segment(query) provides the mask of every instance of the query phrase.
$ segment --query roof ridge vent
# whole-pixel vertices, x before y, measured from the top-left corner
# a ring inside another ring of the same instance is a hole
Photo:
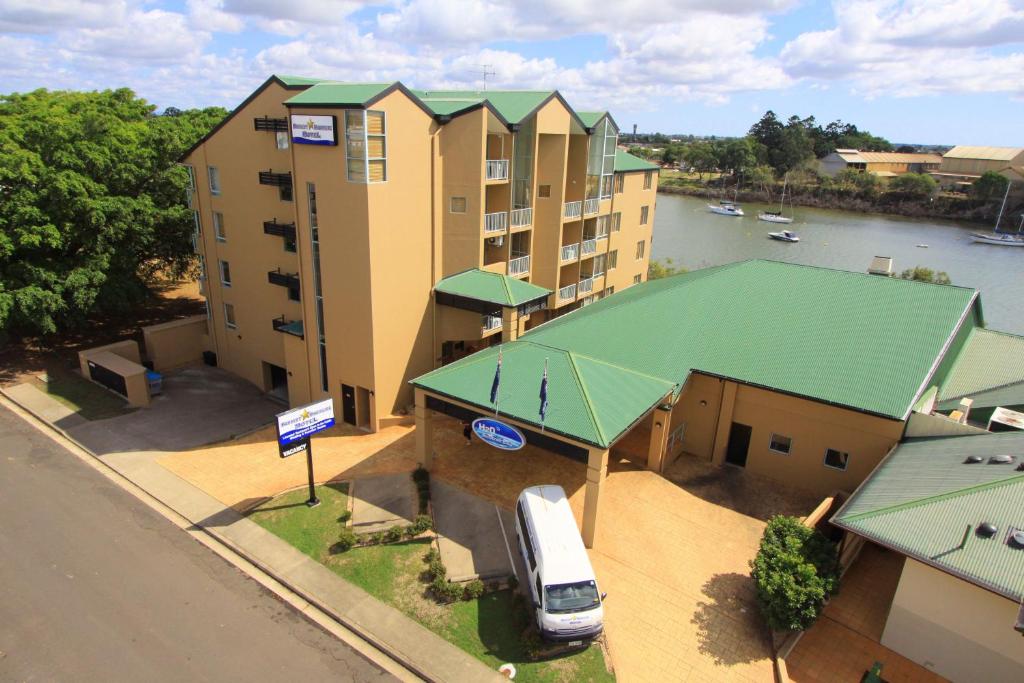
[[[1012,529],[1007,539],[1008,545],[1017,549],[1024,549],[1024,530],[1020,529]]]
[[[983,457],[978,455],[968,455],[965,460],[963,464],[978,464],[983,462]]]
[[[1001,454],[989,457],[988,464],[1010,464],[1014,462],[1016,458],[1012,455],[1006,454]]]
[[[981,522],[976,529],[976,534],[985,538],[992,538],[998,531],[998,527],[994,524],[990,522]]]

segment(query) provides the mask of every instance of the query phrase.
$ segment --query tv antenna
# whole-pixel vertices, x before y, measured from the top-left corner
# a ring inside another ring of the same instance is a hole
[[[494,76],[497,74],[492,70],[493,64],[482,64],[478,66],[480,70],[476,72],[482,77],[483,85],[483,90],[486,91],[487,89],[487,76]]]

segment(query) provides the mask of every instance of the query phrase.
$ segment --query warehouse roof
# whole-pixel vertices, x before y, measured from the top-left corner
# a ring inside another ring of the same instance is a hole
[[[940,164],[942,156],[937,154],[923,153],[874,152],[843,149],[837,149],[835,153],[848,163],[893,163]]]
[[[507,307],[513,307],[544,298],[551,294],[551,290],[506,275],[475,269],[471,269],[445,278],[439,281],[435,287],[436,291],[495,304]]]
[[[907,440],[886,457],[830,521],[836,525],[930,565],[1017,601],[1024,597],[1024,545],[1013,541],[1013,530],[1024,530],[1024,472],[1015,468],[1024,461],[1024,432],[1005,433]],[[995,526],[996,532],[987,538],[979,526],[986,522]],[[1012,462],[991,462],[991,456],[1013,455]]]
[[[620,149],[616,149],[615,160],[615,172],[624,172],[656,170],[660,167],[641,158]]]
[[[973,146],[957,145],[943,155],[946,158],[980,159],[983,160],[1010,161],[1024,153],[1024,148],[999,147],[985,146]]]
[[[982,321],[976,290],[768,261],[748,261],[696,271],[639,285],[550,321],[503,347],[508,351],[525,343],[567,353],[634,375],[660,380],[663,385],[681,387],[692,370],[896,419],[904,419],[962,322],[972,326]],[[488,378],[478,388],[479,370],[463,372],[476,355],[414,380],[413,384],[487,408]],[[529,396],[522,403],[504,402],[502,412],[528,422],[538,422]],[[613,391],[610,406],[590,405],[594,413],[613,410],[632,411],[627,422],[638,419],[639,399],[622,406]],[[570,408],[552,403],[552,414]],[[607,444],[622,435],[606,432]],[[493,351],[487,357],[493,375]],[[562,380],[552,375],[551,386]]]

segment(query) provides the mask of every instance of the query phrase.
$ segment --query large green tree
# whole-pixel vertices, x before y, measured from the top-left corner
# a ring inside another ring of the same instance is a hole
[[[0,328],[23,334],[51,334],[83,323],[92,312],[124,309],[142,300],[153,275],[159,271],[182,272],[191,264],[193,219],[185,204],[186,172],[175,160],[228,112],[220,108],[155,113],[155,107],[125,88],[100,92],[38,91],[0,96]]]

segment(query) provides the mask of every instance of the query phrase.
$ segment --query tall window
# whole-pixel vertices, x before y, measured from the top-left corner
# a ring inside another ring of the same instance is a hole
[[[609,231],[610,215],[604,215],[598,217],[596,220],[596,226],[595,234],[597,238],[606,237]]]
[[[636,260],[640,260],[644,258],[645,252],[645,241],[641,240],[636,243]]]
[[[219,170],[214,166],[208,166],[208,174],[209,186],[211,194],[216,196],[221,194],[221,188],[219,176]]]
[[[614,270],[617,265],[617,250],[613,250],[608,253],[608,270]]]
[[[214,227],[216,240],[222,242],[226,242],[226,233],[225,231],[223,214],[220,212],[214,212],[213,217]]]
[[[649,211],[649,206],[641,206],[640,223],[641,225],[645,225],[648,223]]]
[[[514,137],[512,167],[512,209],[519,209],[532,208],[532,199],[534,152],[536,133],[536,117],[532,116],[520,126]]]
[[[652,188],[653,175],[653,171],[646,171],[645,173],[643,187],[644,191]]]
[[[612,214],[612,226],[611,228],[612,232],[616,232],[620,231],[621,227],[621,212],[616,212]]]
[[[592,276],[596,277],[605,273],[606,270],[607,254],[598,254],[593,260],[592,271],[593,269]]]
[[[615,193],[624,193],[624,183],[625,175],[620,173],[616,176],[615,185]]]
[[[196,188],[194,168],[190,165],[183,165],[186,170],[188,177],[186,189],[186,198],[187,206],[194,209],[194,196]]]
[[[219,263],[221,282],[224,286],[230,287],[232,283],[229,264],[226,260],[220,260]]]
[[[329,388],[328,380],[323,300],[321,276],[321,266],[319,240],[318,215],[317,209],[315,184],[307,182],[308,207],[312,250],[313,284],[315,303],[321,382],[322,390],[326,392]]]
[[[225,323],[226,327],[230,329],[237,329],[234,306],[229,303],[224,303]]]
[[[387,178],[386,143],[386,124],[384,111],[346,110],[345,115],[345,126],[347,169],[347,177],[350,182],[373,183],[385,182]]]
[[[608,118],[604,118],[595,128],[589,139],[588,161],[586,185],[586,198],[606,198],[611,197],[613,189],[615,151],[618,131]]]

